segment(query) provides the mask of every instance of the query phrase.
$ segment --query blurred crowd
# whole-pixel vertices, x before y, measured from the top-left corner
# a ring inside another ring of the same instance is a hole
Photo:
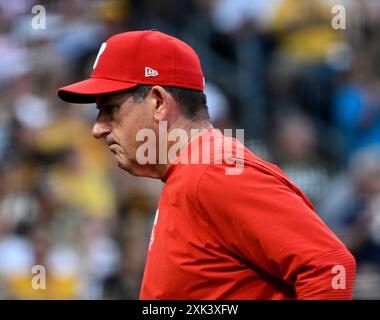
[[[59,100],[56,95],[56,88],[89,77],[100,44],[112,34],[132,30],[153,28],[180,37],[196,49],[201,59],[206,79],[206,91],[211,118],[216,128],[245,128],[245,145],[258,155],[278,165],[311,199],[319,215],[338,235],[356,257],[359,266],[354,297],[380,299],[380,67],[380,42],[377,32],[380,25],[380,2],[368,0],[271,0],[72,0],[60,1],[0,0],[0,299],[137,299],[155,210],[163,184],[158,180],[134,177],[119,170],[103,144],[91,137],[91,126],[97,115],[94,105],[70,105]],[[332,7],[337,4],[345,5],[346,29],[336,31],[332,26]],[[46,288],[38,291],[31,286],[35,264],[46,268]],[[44,6],[46,13],[46,29],[34,29],[32,7],[37,4]]]

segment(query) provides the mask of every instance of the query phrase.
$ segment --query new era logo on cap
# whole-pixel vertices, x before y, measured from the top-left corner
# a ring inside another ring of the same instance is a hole
[[[154,77],[159,75],[158,71],[149,67],[145,67],[145,77]]]

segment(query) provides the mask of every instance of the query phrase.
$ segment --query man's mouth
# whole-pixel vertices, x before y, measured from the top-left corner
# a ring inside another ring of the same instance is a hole
[[[114,143],[113,143],[109,145],[109,149],[112,153],[116,154],[116,152],[115,148],[116,144]]]

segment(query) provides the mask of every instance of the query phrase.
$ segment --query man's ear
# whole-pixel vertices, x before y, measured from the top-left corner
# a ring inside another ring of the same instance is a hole
[[[157,85],[152,87],[150,93],[152,101],[153,99],[154,107],[154,120],[158,122],[161,121],[168,121],[169,116],[173,108],[173,106],[175,102],[172,96],[162,87]]]

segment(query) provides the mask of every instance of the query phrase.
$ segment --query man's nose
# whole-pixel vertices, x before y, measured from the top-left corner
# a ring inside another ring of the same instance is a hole
[[[104,117],[98,117],[98,118],[95,122],[92,129],[92,134],[95,138],[99,139],[104,137],[107,135],[111,132],[111,125],[107,122],[105,121]]]

